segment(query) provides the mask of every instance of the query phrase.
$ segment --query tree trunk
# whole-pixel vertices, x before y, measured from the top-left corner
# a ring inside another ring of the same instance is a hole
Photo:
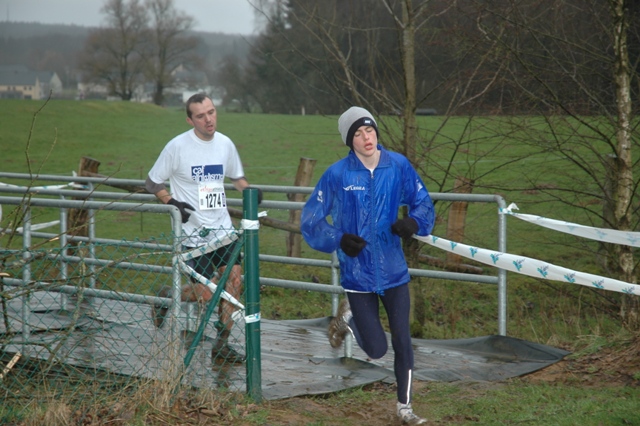
[[[615,58],[614,65],[614,78],[616,86],[617,117],[616,134],[616,145],[617,165],[615,171],[617,178],[614,182],[615,212],[616,228],[620,230],[631,230],[632,216],[632,208],[631,204],[634,190],[633,179],[631,145],[632,147],[630,119],[632,111],[631,94],[631,83],[627,37],[629,15],[625,9],[625,0],[611,0],[611,9],[613,21],[613,30]],[[634,268],[633,252],[631,246],[622,245],[618,247],[618,262],[621,272],[621,280],[635,284],[636,280]],[[638,297],[622,295],[621,303],[621,315],[626,324],[633,329],[638,329]]]
[[[403,135],[403,148],[404,154],[413,166],[417,168],[417,157],[416,153],[417,139],[416,119],[415,115],[416,107],[415,46],[415,24],[412,0],[404,0],[402,4],[401,53],[404,77],[404,87],[405,101],[403,113],[404,124]],[[412,308],[410,312],[410,322],[412,326],[412,334],[418,338],[426,320],[426,307],[425,280],[421,277],[413,277],[410,287],[410,292],[412,303]],[[406,239],[404,243],[404,249],[407,262],[410,268],[420,268],[419,250],[421,245],[414,239]],[[406,216],[405,208],[402,214]]]
[[[164,101],[164,87],[162,83],[158,82],[156,84],[156,88],[154,94],[154,104],[160,106],[162,106]]]

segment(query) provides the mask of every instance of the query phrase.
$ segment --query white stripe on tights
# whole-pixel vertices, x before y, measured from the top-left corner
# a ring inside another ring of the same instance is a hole
[[[412,369],[409,370],[407,388],[407,392],[406,396],[407,404],[411,403],[411,399],[410,398],[411,394],[412,376]]]

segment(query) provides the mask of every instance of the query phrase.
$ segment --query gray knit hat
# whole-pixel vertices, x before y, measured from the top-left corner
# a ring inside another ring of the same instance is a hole
[[[342,137],[343,142],[350,148],[353,149],[353,137],[356,131],[362,126],[373,126],[378,137],[379,135],[376,121],[370,113],[364,108],[353,106],[346,111],[339,117],[338,124],[338,129]]]

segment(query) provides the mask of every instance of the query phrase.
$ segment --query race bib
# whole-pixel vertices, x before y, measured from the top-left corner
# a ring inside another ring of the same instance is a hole
[[[221,181],[208,181],[199,183],[199,206],[200,210],[208,210],[226,208],[226,197],[223,184]]]

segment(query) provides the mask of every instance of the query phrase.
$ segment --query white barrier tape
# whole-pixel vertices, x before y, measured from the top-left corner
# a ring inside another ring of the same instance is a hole
[[[205,277],[198,273],[196,271],[181,260],[180,260],[179,264],[182,270],[190,276],[197,280],[200,284],[206,285],[214,293],[217,289],[217,285]],[[244,305],[227,292],[223,290],[220,296],[240,309],[244,309]]]
[[[260,312],[254,314],[245,316],[244,319],[245,319],[245,323],[248,324],[258,322],[261,320],[261,316]]]
[[[11,184],[7,184],[7,183],[0,182],[0,186],[10,188],[26,188],[23,186],[15,185]]]
[[[76,188],[83,189],[88,189],[89,187],[89,185],[85,184],[81,184],[76,182],[72,182],[68,184],[70,185],[69,186]],[[72,175],[73,177],[77,177],[78,175],[76,171],[72,171]]]
[[[507,214],[528,222],[561,232],[574,235],[593,240],[610,243],[635,247],[640,247],[640,232],[623,231],[603,228],[596,228],[568,222],[556,220],[534,215],[515,213],[511,210],[519,210],[516,204],[512,203],[505,209],[500,209],[500,214]]]
[[[46,228],[57,225],[61,222],[58,219],[54,221],[39,224],[35,224],[31,225],[31,231],[34,231]],[[6,233],[11,232],[11,228],[3,228],[5,229],[0,228],[0,232]],[[23,227],[19,227],[15,229],[16,233],[23,233],[24,229]]]
[[[184,261],[190,260],[198,257],[202,255],[216,250],[220,248],[230,244],[238,239],[238,235],[235,233],[226,236],[221,240],[212,241],[205,245],[186,252],[180,253],[180,259]]]
[[[435,236],[420,237],[414,235],[414,238],[433,246],[494,267],[529,276],[575,284],[634,295],[640,295],[640,285],[625,282],[600,276],[575,271],[539,260],[527,257],[498,252],[454,242]]]
[[[241,222],[241,228],[245,230],[258,230],[260,226],[260,222],[258,220],[254,220],[242,219]]]
[[[14,188],[29,189],[29,191],[45,190],[54,189],[62,189],[67,187],[78,188],[85,188],[85,186],[73,182],[65,184],[57,185],[34,186],[30,187],[19,185],[7,184],[0,181],[0,186],[10,188]]]
[[[20,352],[18,352],[14,354],[14,355],[7,365],[5,367],[0,375],[0,380],[1,380],[7,375],[17,362],[22,355]]]
[[[231,319],[234,323],[239,324],[241,324],[244,320],[245,316],[244,315],[245,311],[242,309],[238,310],[235,310],[231,315]]]
[[[244,230],[258,230],[260,226],[260,224],[259,220],[255,220],[243,219],[241,221],[241,228]],[[258,213],[258,218],[265,217],[268,215],[267,211],[263,211]]]

